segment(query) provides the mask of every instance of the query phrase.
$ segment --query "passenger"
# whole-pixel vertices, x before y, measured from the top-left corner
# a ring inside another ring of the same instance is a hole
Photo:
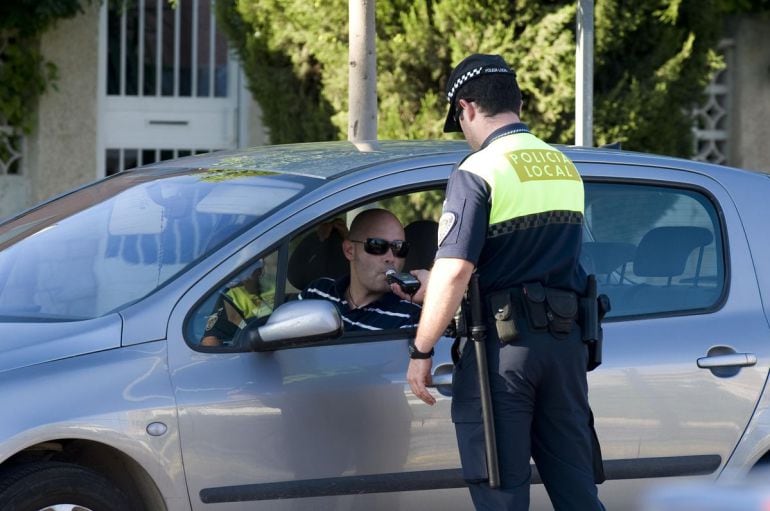
[[[419,318],[421,307],[411,300],[405,299],[393,293],[386,279],[386,271],[392,269],[401,272],[409,249],[402,224],[392,213],[383,209],[369,209],[358,214],[352,222],[349,233],[342,245],[343,252],[350,265],[349,274],[337,279],[325,277],[314,280],[300,294],[299,299],[326,299],[335,303],[342,317],[346,330],[374,330],[416,327]]]
[[[264,266],[264,262],[259,260],[249,275],[237,284],[221,293],[213,312],[208,318],[204,334],[200,346],[220,346],[224,341],[232,339],[239,329],[243,327],[246,320],[256,317],[263,317],[269,315],[272,311],[272,300],[268,293],[263,292],[261,281]]]

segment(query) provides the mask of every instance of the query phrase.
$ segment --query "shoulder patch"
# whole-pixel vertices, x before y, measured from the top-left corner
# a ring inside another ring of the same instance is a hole
[[[221,309],[215,313],[209,316],[208,316],[205,328],[205,331],[209,331],[214,327],[218,320]]]
[[[438,233],[438,246],[441,246],[444,240],[454,225],[456,221],[456,215],[451,212],[446,212],[441,215],[439,222]]]

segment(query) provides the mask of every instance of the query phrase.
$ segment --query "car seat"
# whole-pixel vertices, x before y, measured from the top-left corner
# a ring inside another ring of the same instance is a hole
[[[619,276],[618,283],[622,283],[628,263],[632,261],[634,257],[636,246],[630,243],[610,242],[586,242],[582,244],[581,255],[581,263],[588,274],[602,275],[606,275],[605,283],[609,283],[612,276],[615,271],[619,271]]]
[[[712,242],[713,236],[710,230],[701,227],[679,226],[654,228],[643,236],[637,248],[634,260],[634,272],[637,276],[668,277],[667,285],[671,285],[672,277],[681,275],[690,256],[695,248],[699,249],[693,285],[697,286],[702,263],[704,247]]]
[[[720,291],[717,287],[698,287],[703,259],[704,248],[713,241],[713,234],[707,228],[686,226],[656,227],[643,236],[636,250],[633,265],[633,272],[638,277],[658,277],[667,279],[665,286],[645,283],[634,286],[629,298],[629,306],[636,312],[645,313],[695,309],[709,306],[713,303]],[[687,264],[695,250],[699,250],[692,278],[680,279],[677,284],[672,284],[672,278],[682,276],[687,269]]]
[[[328,237],[324,241],[320,239],[318,233],[314,230],[308,233],[304,237],[294,249],[289,259],[287,277],[292,286],[300,291],[306,288],[310,282],[321,277],[337,278],[349,272],[349,266],[342,249],[342,235],[336,230],[332,229]]]
[[[405,239],[410,243],[410,249],[404,264],[404,271],[408,271],[418,269],[429,269],[432,267],[436,252],[438,239],[438,223],[432,220],[418,220],[408,224],[405,228]]]

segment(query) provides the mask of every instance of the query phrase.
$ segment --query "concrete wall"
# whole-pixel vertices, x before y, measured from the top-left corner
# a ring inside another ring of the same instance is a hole
[[[99,2],[93,2],[83,15],[58,23],[56,27],[42,36],[41,47],[44,56],[58,67],[59,77],[56,89],[50,89],[40,100],[35,131],[28,141],[27,166],[31,192],[29,201],[36,203],[96,178],[98,37],[99,15]]]
[[[731,20],[728,31],[734,42],[731,101],[730,114],[732,118],[729,139],[729,164],[733,166],[770,172],[770,16],[756,18],[746,17]]]

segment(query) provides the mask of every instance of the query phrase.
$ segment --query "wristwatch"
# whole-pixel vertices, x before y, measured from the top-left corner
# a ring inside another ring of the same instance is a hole
[[[408,350],[410,359],[428,359],[434,355],[434,351],[433,347],[429,352],[422,352],[418,350],[414,343],[414,339],[410,339],[408,345]]]

